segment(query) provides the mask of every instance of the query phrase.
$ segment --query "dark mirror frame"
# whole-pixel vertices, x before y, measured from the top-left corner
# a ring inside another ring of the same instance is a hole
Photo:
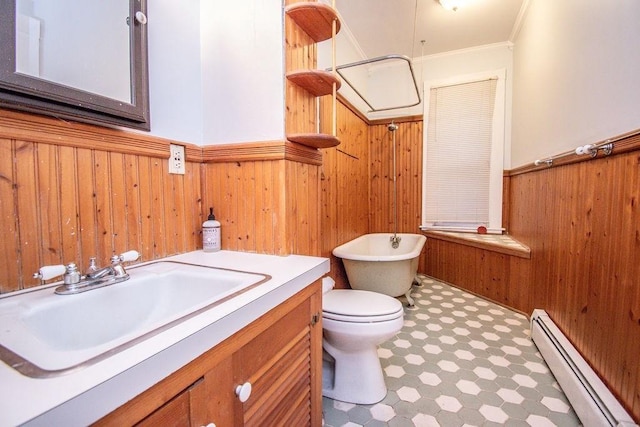
[[[148,83],[147,38],[146,25],[141,24],[134,18],[137,11],[147,13],[146,0],[130,0],[130,53],[132,102],[128,103],[16,72],[16,9],[15,0],[0,0],[0,107],[25,111],[94,124],[122,126],[150,131]]]

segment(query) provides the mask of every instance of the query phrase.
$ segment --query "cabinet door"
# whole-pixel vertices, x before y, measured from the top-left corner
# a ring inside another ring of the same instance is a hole
[[[307,298],[279,319],[271,326],[237,352],[233,358],[236,384],[251,383],[252,387],[251,397],[243,403],[236,399],[236,407],[242,415],[242,424],[246,426],[263,425],[275,426],[279,425],[294,426],[302,426],[311,424],[311,412],[310,407],[312,387],[311,380],[311,302]]]
[[[166,403],[137,424],[136,425],[140,427],[153,427],[157,426],[170,427],[186,427],[194,425],[207,425],[205,424],[197,424],[192,421],[192,411],[193,403],[198,401],[204,393],[205,389],[203,379],[201,379]]]

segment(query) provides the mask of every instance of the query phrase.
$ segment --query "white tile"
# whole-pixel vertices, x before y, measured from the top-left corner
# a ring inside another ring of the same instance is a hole
[[[497,376],[491,369],[483,367],[477,367],[473,369],[473,371],[479,378],[490,380],[494,380]]]
[[[442,353],[442,349],[439,347],[435,345],[428,344],[424,346],[423,345],[423,350],[427,353],[436,355]]]
[[[442,395],[435,399],[436,402],[441,409],[450,412],[459,412],[462,407],[461,403],[455,397]]]
[[[529,415],[526,420],[527,424],[528,424],[533,427],[557,427],[555,426],[557,425],[547,418],[541,416],[535,415]]]
[[[522,354],[522,353],[518,348],[510,346],[502,346],[501,349],[505,354],[514,355],[518,356]]]
[[[489,346],[484,342],[482,341],[473,340],[469,342],[469,345],[473,348],[480,350],[484,350],[488,349]]]
[[[540,373],[544,374],[549,373],[549,370],[544,364],[535,362],[528,361],[526,362],[525,362],[524,366],[531,371],[536,373]]]
[[[393,342],[396,347],[403,348],[407,348],[411,347],[411,343],[409,341],[402,339],[398,339]]]
[[[468,329],[457,327],[453,329],[453,332],[457,335],[463,336],[467,336],[471,334],[470,333]]]
[[[548,397],[546,396],[542,398],[541,403],[545,406],[550,410],[555,412],[568,413],[570,408],[565,402],[559,399],[552,397]]]
[[[423,357],[419,355],[409,354],[404,357],[408,364],[415,365],[417,366],[422,364],[426,362],[425,361]]]
[[[456,320],[452,318],[447,316],[442,316],[444,317],[440,317],[439,320],[441,323],[448,324],[452,324],[456,322]]]
[[[399,378],[405,375],[406,372],[405,372],[403,368],[398,366],[392,365],[388,366],[384,369],[384,370],[387,376],[395,378]]]
[[[443,329],[441,325],[436,324],[432,323],[430,323],[426,325],[426,328],[431,331],[436,332],[440,331]]]
[[[460,380],[456,383],[456,387],[463,393],[469,394],[477,396],[480,392],[481,390],[478,386],[478,385],[473,382],[466,380]]]
[[[458,342],[454,337],[448,336],[442,336],[438,338],[441,343],[446,344],[453,345],[457,343]]]
[[[531,377],[519,374],[515,374],[512,378],[515,382],[524,387],[533,388],[537,387],[537,382],[532,378]]]
[[[524,400],[523,396],[519,394],[516,390],[513,390],[502,388],[496,393],[506,402],[517,404],[521,404]]]
[[[490,332],[483,332],[481,335],[483,338],[489,341],[499,341],[500,339],[500,337],[494,333]]]
[[[478,411],[489,421],[502,424],[509,418],[507,414],[502,410],[498,407],[493,406],[489,405],[482,405]]]
[[[419,414],[414,417],[411,420],[416,427],[441,427],[437,420],[433,416],[425,414]]]
[[[508,333],[507,334],[512,332],[512,329],[504,325],[494,325],[493,329],[499,332],[506,333]]]
[[[350,410],[356,406],[355,404],[336,400],[334,401],[333,402],[333,407],[344,412],[346,412]]]
[[[409,334],[414,338],[419,340],[423,340],[427,338],[428,336],[425,332],[421,331],[413,331]]]
[[[421,396],[417,390],[411,387],[404,386],[397,390],[397,394],[400,399],[408,402],[413,403],[420,399],[422,397]]]
[[[393,352],[391,350],[384,348],[381,347],[377,349],[377,351],[378,357],[382,359],[387,359],[392,357],[393,356]]]
[[[488,359],[493,365],[498,366],[506,367],[510,365],[511,364],[508,360],[503,357],[499,356],[490,356]]]
[[[527,347],[529,347],[533,345],[532,341],[529,338],[515,337],[511,340],[515,343],[520,346]]]
[[[439,385],[442,382],[440,378],[437,374],[426,372],[422,372],[419,376],[420,381],[424,384],[426,385],[435,386]]]
[[[392,407],[385,404],[379,404],[381,403],[375,405],[370,409],[373,419],[385,422],[387,422],[393,418],[396,415],[395,411]]]
[[[466,325],[469,327],[477,329],[482,328],[483,324],[479,322],[474,320],[469,320],[465,322],[465,326]]]
[[[446,360],[442,360],[437,363],[437,364],[443,371],[452,372],[456,372],[460,369],[458,365],[455,363],[451,361]]]
[[[455,350],[454,355],[459,359],[466,360],[470,361],[475,359],[475,357],[471,352],[464,350]]]

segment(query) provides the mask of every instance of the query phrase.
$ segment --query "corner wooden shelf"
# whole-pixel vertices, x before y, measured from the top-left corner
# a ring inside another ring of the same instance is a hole
[[[331,7],[323,3],[315,2],[302,2],[295,3],[285,8],[285,12],[293,19],[300,28],[304,31],[317,43],[332,38],[332,22],[336,20],[336,34],[340,30],[340,22],[337,16],[337,12]]]
[[[289,134],[286,136],[287,140],[307,146],[315,148],[329,148],[334,147],[340,144],[340,140],[336,137],[332,135],[316,133],[298,133],[296,134]]]
[[[340,81],[335,73],[317,70],[309,69],[315,67],[315,49],[314,54],[313,59],[299,60],[292,62],[298,66],[289,66],[286,76],[287,80],[306,91],[306,94],[296,94],[296,98],[291,100],[294,106],[299,102],[298,96],[308,104],[310,96],[317,97],[332,94],[334,117],[332,134],[312,133],[295,133],[301,131],[308,131],[308,127],[300,123],[308,123],[316,118],[307,116],[314,114],[311,109],[307,110],[303,107],[302,115],[303,121],[297,121],[294,125],[287,127],[286,140],[313,148],[330,148],[341,144],[336,136],[336,93],[340,85]],[[332,64],[335,69],[335,36],[341,27],[336,10],[332,7],[320,2],[308,1],[295,3],[285,7],[285,12],[294,26],[307,36],[301,38],[304,43],[317,43],[325,40],[332,39]]]
[[[340,80],[332,73],[318,70],[302,70],[300,71],[293,71],[286,74],[287,79],[308,91],[310,93],[317,97],[332,94],[333,90],[333,84],[336,83],[336,91],[340,88],[341,84]]]

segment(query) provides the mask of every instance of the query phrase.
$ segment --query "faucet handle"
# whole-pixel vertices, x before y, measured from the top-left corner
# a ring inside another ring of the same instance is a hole
[[[96,261],[96,257],[90,257],[89,260],[89,265],[87,269],[87,273],[89,273],[97,271],[99,268]]]
[[[65,274],[66,270],[65,265],[52,265],[48,266],[44,266],[39,269],[38,272],[34,273],[33,278],[43,280],[48,280],[61,275]]]
[[[139,252],[135,251],[136,250],[132,250],[123,253],[118,256],[119,261],[122,262],[128,262],[137,260],[140,256]]]

